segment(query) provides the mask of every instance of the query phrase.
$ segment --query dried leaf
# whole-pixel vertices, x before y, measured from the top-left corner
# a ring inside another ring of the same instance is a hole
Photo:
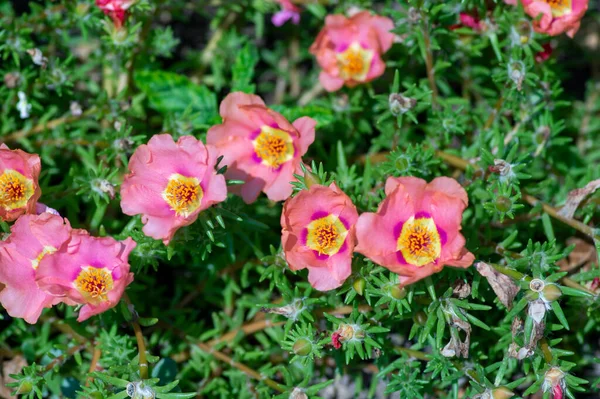
[[[511,308],[514,299],[519,290],[519,286],[515,285],[511,278],[497,271],[492,267],[490,265],[483,262],[477,262],[475,266],[479,273],[486,278],[493,290],[496,294],[501,302],[509,309]]]
[[[471,325],[467,322],[457,317],[455,314],[451,313],[451,319],[450,323],[451,333],[451,338],[447,345],[441,350],[441,354],[446,357],[459,357],[468,358],[469,355],[470,343]],[[457,329],[459,329],[465,332],[465,340],[461,342]]]
[[[574,244],[575,247],[568,257],[557,262],[560,267],[561,271],[571,271],[583,266],[587,266],[597,262],[597,257],[595,247],[591,244],[584,240],[576,237],[567,238],[566,244],[569,246]]]
[[[599,188],[600,188],[600,179],[597,179],[588,183],[585,187],[576,189],[569,192],[565,205],[560,209],[558,213],[562,216],[568,218],[572,218],[575,212],[581,203],[587,196],[591,194]]]

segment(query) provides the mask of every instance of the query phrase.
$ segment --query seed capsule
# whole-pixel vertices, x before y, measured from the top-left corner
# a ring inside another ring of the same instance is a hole
[[[364,293],[364,291],[366,283],[365,279],[361,277],[354,280],[353,285],[354,290],[358,293],[357,294],[362,296]]]
[[[422,326],[426,324],[427,320],[427,315],[422,311],[418,311],[413,318],[413,321],[417,324],[421,325]]]
[[[394,285],[389,288],[389,292],[392,297],[398,300],[404,299],[406,297],[407,293],[405,288],[395,285]]]
[[[495,399],[508,399],[513,397],[514,393],[507,388],[508,387],[501,386],[492,390],[492,398]]]

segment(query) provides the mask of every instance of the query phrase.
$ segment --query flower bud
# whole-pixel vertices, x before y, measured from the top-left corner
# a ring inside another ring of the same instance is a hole
[[[21,383],[16,391],[17,395],[24,395],[30,393],[33,389],[33,385],[31,381],[27,379],[25,379],[21,381]]]
[[[505,213],[510,211],[513,205],[512,201],[509,197],[503,196],[498,196],[496,199],[495,204],[495,208],[500,212],[501,212]]]
[[[364,291],[366,283],[365,279],[361,277],[358,278],[353,281],[353,287],[357,294],[362,296],[364,293]]]
[[[426,324],[427,320],[427,316],[424,311],[419,311],[414,315],[413,320],[415,323],[421,326],[423,326]]]
[[[304,181],[307,188],[309,188],[315,184],[322,184],[322,183],[318,176],[314,173],[307,169],[305,173],[304,174]]]
[[[492,398],[495,399],[508,399],[513,397],[514,393],[507,388],[508,387],[501,386],[492,390]]]
[[[562,296],[562,292],[560,288],[555,284],[549,284],[545,286],[546,287],[542,290],[542,294],[545,300],[549,302],[552,302],[556,300]]]
[[[405,288],[395,285],[393,285],[388,288],[389,295],[398,300],[404,299],[406,297],[407,293]]]
[[[301,356],[305,356],[309,355],[312,351],[312,342],[309,340],[305,338],[300,338],[295,342],[293,346],[293,350],[294,354]]]

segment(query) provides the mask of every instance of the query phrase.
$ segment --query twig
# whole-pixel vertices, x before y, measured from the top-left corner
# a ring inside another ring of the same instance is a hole
[[[308,104],[317,97],[324,92],[324,89],[318,81],[313,87],[303,94],[302,95],[298,101],[298,105],[300,106],[304,106]]]
[[[97,365],[102,353],[100,348],[97,344],[94,348],[92,357],[88,373],[92,373],[92,372],[96,371]],[[95,379],[91,375],[87,377],[86,386],[88,386],[90,382],[91,382]]]
[[[420,351],[398,346],[399,347],[394,347],[395,350],[401,352],[408,354],[409,356],[419,360],[426,361],[432,360],[429,354]]]
[[[72,347],[67,350],[67,352],[59,356],[54,359],[44,368],[44,372],[46,372],[50,371],[60,363],[64,361],[69,357],[82,350],[88,345],[87,341],[86,343],[80,344]]]
[[[143,381],[148,378],[148,364],[146,354],[146,348],[144,339],[142,331],[140,325],[137,320],[137,318],[134,314],[131,322],[134,330],[135,336],[137,342],[139,358],[139,368],[140,377]],[[130,306],[133,304],[126,293],[124,293],[123,298],[127,305]]]
[[[3,142],[13,142],[24,138],[30,135],[35,133],[39,133],[47,129],[53,129],[61,125],[70,123],[78,120],[88,116],[92,114],[98,110],[96,107],[92,107],[79,116],[66,116],[49,121],[41,123],[29,129],[27,128],[22,129],[9,134],[3,138]]]
[[[264,320],[253,321],[244,325],[237,329],[235,329],[219,337],[207,342],[207,345],[214,346],[224,342],[230,342],[237,337],[239,333],[243,333],[245,335],[249,335],[263,330],[267,328],[280,326],[285,324],[285,322],[274,322],[268,319]]]

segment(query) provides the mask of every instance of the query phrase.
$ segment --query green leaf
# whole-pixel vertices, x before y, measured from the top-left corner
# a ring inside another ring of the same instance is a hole
[[[563,326],[568,330],[569,330],[569,326],[565,316],[561,308],[559,303],[556,301],[552,301],[551,304],[552,309]]]
[[[237,55],[232,70],[232,85],[231,92],[240,91],[247,93],[255,93],[255,85],[251,83],[254,76],[255,67],[259,59],[258,51],[252,43],[247,43]]]
[[[212,124],[218,119],[217,102],[216,95],[204,86],[194,84],[187,77],[173,73],[161,71],[140,71],[135,74],[135,83],[140,90],[145,93],[148,98],[151,107],[161,113],[169,115],[181,116],[185,112],[189,113],[192,125],[197,128]]]

